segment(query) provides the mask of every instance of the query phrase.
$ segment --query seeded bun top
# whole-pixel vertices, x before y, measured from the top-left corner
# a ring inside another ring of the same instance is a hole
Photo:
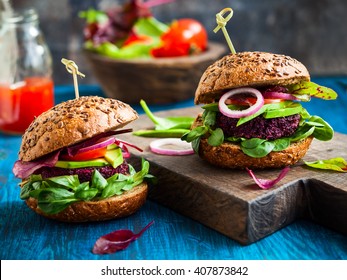
[[[115,99],[105,98],[94,96],[85,96],[58,104],[49,110],[43,113],[34,120],[27,129],[23,136],[19,154],[19,159],[25,161],[31,161],[49,153],[82,141],[90,138],[101,133],[121,128],[138,118],[138,114],[129,105]]]
[[[201,78],[195,94],[195,104],[206,104],[214,102],[227,90],[234,88],[249,86],[252,87],[259,87],[273,85],[278,85],[283,86],[297,83],[301,81],[310,81],[310,76],[305,66],[295,59],[288,56],[262,52],[240,52],[242,53],[230,54],[225,56],[208,67]]]

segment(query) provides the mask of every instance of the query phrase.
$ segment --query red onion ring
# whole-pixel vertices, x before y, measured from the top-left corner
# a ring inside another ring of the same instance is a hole
[[[115,140],[114,136],[108,136],[110,137],[105,137],[98,140],[95,144],[82,148],[78,150],[77,154],[93,150],[105,147],[112,144],[116,141]]]
[[[187,155],[194,154],[194,150],[192,148],[190,144],[177,138],[165,138],[161,139],[155,140],[150,143],[150,150],[154,153],[164,155],[175,155],[173,156]],[[183,148],[184,149],[163,148],[161,147],[165,145],[172,145],[174,146]]]
[[[297,98],[291,94],[287,93],[271,91],[272,92],[265,92],[263,93],[263,97],[267,99],[276,99],[293,100],[297,100]]]
[[[219,111],[224,115],[231,118],[239,118],[249,116],[257,112],[264,104],[264,100],[263,96],[260,91],[254,88],[246,87],[242,88],[233,89],[229,91],[222,96],[219,101]],[[225,103],[227,99],[235,95],[240,94],[242,93],[247,93],[252,95],[256,97],[257,99],[255,103],[248,108],[244,110],[233,110],[229,109]]]
[[[123,130],[112,131],[108,131],[100,134],[84,141],[80,143],[75,144],[66,148],[66,151],[69,156],[75,156],[78,152],[79,154],[80,149],[91,146],[98,142],[101,138],[105,138],[111,136],[113,136],[117,134],[127,133],[132,131],[132,129],[121,129]]]

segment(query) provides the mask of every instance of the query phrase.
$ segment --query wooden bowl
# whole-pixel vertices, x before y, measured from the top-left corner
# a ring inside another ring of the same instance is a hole
[[[107,97],[118,99],[127,103],[138,103],[143,98],[147,103],[158,104],[170,103],[189,99],[194,97],[196,88],[201,77],[206,68],[224,54],[226,49],[223,44],[209,43],[209,47],[206,52],[196,55],[186,57],[170,58],[142,59],[113,59],[88,51],[83,51],[93,73]]]

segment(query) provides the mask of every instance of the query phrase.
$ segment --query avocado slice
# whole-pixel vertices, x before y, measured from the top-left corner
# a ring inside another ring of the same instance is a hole
[[[119,147],[115,144],[111,144],[107,146],[107,150],[110,150],[118,148]]]
[[[102,159],[97,159],[86,161],[57,161],[55,167],[57,167],[69,169],[79,168],[90,167],[100,167],[110,165],[110,164],[107,160],[100,158]]]
[[[117,149],[107,150],[107,151],[104,157],[109,164],[110,164],[115,168],[122,164],[124,160],[123,158],[122,151],[120,148],[115,148]]]
[[[274,110],[269,110],[267,111],[263,114],[264,118],[268,119],[271,118],[284,117],[296,114],[298,114],[302,111],[302,107],[301,104],[297,103],[292,103],[292,104],[286,107],[280,109]]]

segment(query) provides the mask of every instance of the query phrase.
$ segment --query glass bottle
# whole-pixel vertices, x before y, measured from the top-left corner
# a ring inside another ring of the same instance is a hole
[[[39,20],[38,15],[34,9],[30,9],[19,13],[15,12],[8,16],[2,18],[0,29],[0,59],[1,63],[0,72],[0,132],[12,134],[22,134],[36,116],[49,109],[54,105],[54,89],[52,77],[52,60],[50,52],[39,27]]]

